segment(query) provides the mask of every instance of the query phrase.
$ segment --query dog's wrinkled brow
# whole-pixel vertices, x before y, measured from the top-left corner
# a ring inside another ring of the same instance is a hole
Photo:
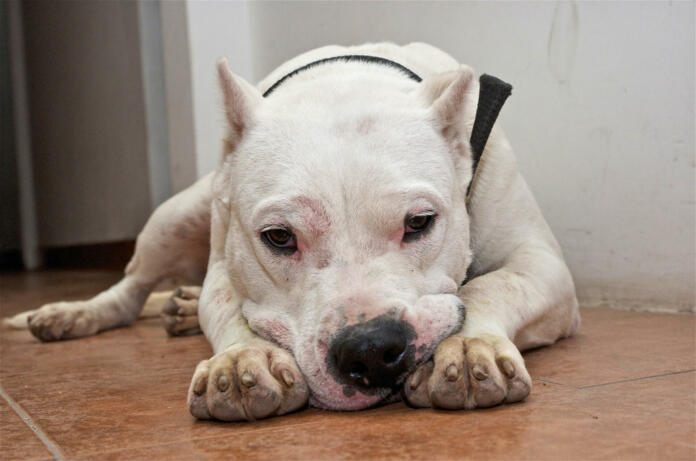
[[[405,187],[401,187],[385,190],[383,196],[387,198],[393,198],[396,200],[409,203],[424,199],[430,202],[435,207],[439,209],[446,208],[449,204],[450,201],[444,197],[430,185],[426,183],[416,183]]]
[[[300,221],[307,226],[312,233],[319,233],[326,229],[330,224],[330,220],[323,205],[320,200],[304,195],[298,195],[289,197],[270,197],[258,203],[252,212],[251,222],[254,229],[258,230],[264,226],[270,224],[280,224],[283,222],[295,222]]]
[[[291,203],[289,199],[285,197],[270,197],[262,200],[253,207],[251,214],[251,224],[257,230],[266,225],[271,223],[270,221],[281,219],[290,212]]]

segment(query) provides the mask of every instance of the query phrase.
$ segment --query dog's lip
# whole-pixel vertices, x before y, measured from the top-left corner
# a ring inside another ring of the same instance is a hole
[[[338,403],[335,401],[332,402],[330,398],[323,397],[310,389],[310,403],[312,406],[339,411],[357,411],[374,407],[379,405],[388,398],[393,395],[391,391],[382,396],[378,395],[368,395],[358,391],[358,395],[354,394],[350,397],[347,396]]]
[[[378,396],[383,392],[385,394],[373,402],[361,408],[343,409],[339,408],[336,410],[343,411],[349,411],[351,410],[356,411],[380,407],[394,402],[393,398],[398,396],[399,400],[403,399],[403,387],[407,378],[403,378],[403,382],[391,387],[377,388],[373,389],[374,393],[368,394],[364,394],[360,389],[356,389],[356,391],[367,397],[373,397]],[[317,394],[310,390],[312,399],[322,407],[327,407],[327,403]],[[411,376],[408,373],[406,377]]]
[[[422,365],[429,361],[432,357],[437,346],[448,337],[451,335],[447,333],[443,338],[427,347],[422,356],[414,360],[412,364],[402,373],[397,380],[395,385],[390,387],[370,388],[363,388],[359,385],[339,383],[345,386],[349,386],[356,391],[365,394],[375,395],[385,390],[390,390],[380,401],[383,401],[396,394],[402,391],[407,379]],[[462,309],[460,309],[460,320],[453,329],[459,328],[463,322],[464,313],[462,304]],[[412,342],[409,346],[413,346]]]
[[[379,397],[377,400],[361,408],[363,409],[372,408],[389,402],[391,398],[400,394],[403,399],[403,388],[410,376],[421,366],[431,359],[437,346],[454,332],[460,329],[466,318],[465,306],[460,301],[457,305],[457,320],[444,335],[431,344],[419,346],[415,351],[421,354],[419,358],[414,358],[413,363],[405,370],[392,387],[370,388],[364,389],[351,383],[349,384],[336,380],[326,368],[326,360],[328,353],[327,341],[321,337],[313,340],[310,349],[313,356],[313,362],[319,365],[318,372],[331,380],[336,384],[340,386],[340,390],[347,399],[343,402],[349,404],[350,397],[343,392],[346,386],[354,393],[359,393],[366,397]],[[321,393],[314,392],[310,384],[310,391],[311,399],[318,403],[320,407],[326,408],[330,407],[324,399],[320,397]],[[414,339],[413,345],[417,340],[418,334]],[[437,294],[448,295],[448,293],[435,293]],[[345,408],[341,410],[347,411],[351,408]],[[320,351],[322,345],[324,350]],[[323,356],[323,360],[318,359]]]

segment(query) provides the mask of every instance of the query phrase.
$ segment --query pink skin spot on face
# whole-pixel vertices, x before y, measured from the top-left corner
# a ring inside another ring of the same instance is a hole
[[[329,227],[331,222],[325,209],[321,202],[306,196],[298,196],[291,202],[300,209],[300,216],[309,230],[310,236],[315,239],[322,235]],[[298,242],[298,247],[299,249],[300,242]]]
[[[356,130],[359,135],[366,135],[374,126],[376,121],[374,117],[367,117],[357,122]]]
[[[301,260],[302,259],[302,255],[305,249],[305,246],[303,242],[298,239],[296,243],[297,247],[297,251],[290,256],[291,259],[296,262]]]
[[[329,263],[328,259],[320,259],[317,264],[317,268],[319,269],[323,269],[327,267],[329,264]]]
[[[400,228],[399,230],[389,235],[389,241],[391,241],[399,243],[403,241],[404,232],[404,228]]]
[[[332,257],[332,253],[327,250],[323,249],[318,251],[316,267],[319,269],[323,269],[327,267],[328,267],[329,264]]]

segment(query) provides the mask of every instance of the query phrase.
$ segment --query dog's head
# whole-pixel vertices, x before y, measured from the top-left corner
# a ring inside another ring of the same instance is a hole
[[[224,236],[211,236],[223,243],[229,278],[244,299],[243,312],[252,330],[292,351],[309,385],[312,405],[333,409],[361,409],[382,401],[400,386],[416,365],[429,358],[438,343],[462,326],[465,308],[456,295],[470,261],[469,224],[464,198],[471,176],[471,154],[465,131],[473,73],[468,67],[427,79],[420,83],[374,75],[357,86],[347,75],[295,83],[292,88],[264,99],[256,88],[230,73],[225,62],[220,62],[219,71],[229,129],[226,150],[215,180],[216,203],[229,218]]]

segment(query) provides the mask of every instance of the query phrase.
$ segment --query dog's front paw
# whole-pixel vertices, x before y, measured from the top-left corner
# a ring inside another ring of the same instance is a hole
[[[472,338],[454,336],[447,339],[438,346],[432,359],[419,367],[407,380],[404,386],[405,399],[414,407],[437,407],[447,409],[467,409],[489,407],[505,402],[516,402],[525,398],[531,392],[531,380],[521,355],[513,343],[506,338],[490,335],[483,335]]]
[[[192,415],[200,419],[217,419],[226,421],[253,420],[292,412],[306,405],[308,398],[308,387],[293,357],[286,351],[268,342],[260,340],[252,344],[226,351],[200,363],[195,370],[188,394],[188,406]]]
[[[80,301],[76,302],[60,302],[44,305],[27,319],[29,329],[34,336],[43,341],[78,338],[95,334],[99,329],[99,323],[88,302]]]

